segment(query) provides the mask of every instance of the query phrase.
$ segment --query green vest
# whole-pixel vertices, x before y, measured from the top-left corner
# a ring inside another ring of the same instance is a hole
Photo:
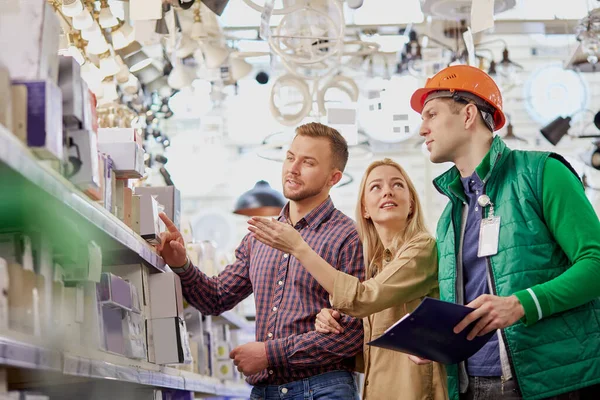
[[[549,231],[543,218],[542,197],[542,179],[545,162],[551,153],[527,151],[511,151],[500,138],[496,137],[484,162],[489,161],[489,171],[483,179],[485,186],[484,192],[490,197],[495,209],[495,215],[501,217],[498,254],[488,258],[488,269],[493,287],[493,294],[507,296],[553,279],[570,267],[571,263]],[[580,307],[544,318],[528,328],[520,321],[502,331],[503,340],[506,345],[513,377],[517,379],[522,395],[525,399],[541,399],[587,386],[598,379],[600,372],[600,300],[595,300]],[[462,302],[464,288],[457,289],[457,276],[462,276],[462,265],[457,265],[457,255],[461,260],[462,216],[463,205],[466,201],[458,170],[454,167],[434,180],[435,187],[450,199],[438,223],[437,232],[440,296],[443,301]],[[449,365],[448,370],[448,386],[450,399],[459,400],[458,365]]]

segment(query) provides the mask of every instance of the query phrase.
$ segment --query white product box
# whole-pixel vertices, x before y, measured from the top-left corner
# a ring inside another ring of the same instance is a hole
[[[181,206],[180,191],[174,186],[164,186],[160,187],[136,187],[133,194],[145,196],[150,195],[155,196],[158,202],[164,206],[164,212],[174,223],[177,228],[180,228]]]
[[[139,206],[139,233],[147,242],[154,244],[160,244],[160,233],[161,231],[160,226],[161,220],[159,216],[159,204],[154,196],[144,195],[146,196],[140,196]]]
[[[173,317],[183,317],[183,303],[181,283],[178,275],[172,272],[167,272],[163,273],[157,273],[149,275],[150,299],[150,313],[152,319]]]
[[[191,354],[187,340],[187,333],[185,329],[185,323],[180,318],[174,317],[169,318],[152,319],[151,324],[152,336],[153,340],[154,362],[159,365],[170,364],[177,364],[191,362]]]
[[[141,178],[144,173],[144,152],[142,148],[138,143],[132,142],[128,142],[126,143],[98,143],[98,151],[106,154],[110,156],[114,163],[113,167],[118,178],[138,179]]]
[[[0,61],[9,69],[12,79],[25,79],[30,80],[49,79],[56,84],[58,80],[58,74],[59,58],[58,54],[61,29],[58,15],[46,0],[29,0],[22,5],[17,13],[0,13],[0,57]]]
[[[84,112],[83,91],[88,89],[81,77],[79,64],[73,57],[60,57],[58,84],[62,93],[63,122],[66,127],[72,127],[79,130],[83,125],[84,119]]]
[[[62,112],[62,94],[58,86],[50,80],[13,80],[12,85],[26,91],[26,105],[24,131],[26,132],[27,144],[37,156],[43,159],[57,160],[62,161],[63,157],[63,135]],[[23,127],[23,115],[22,102],[14,102],[13,107],[13,116],[18,127]],[[16,136],[21,137],[24,132],[18,132]]]
[[[142,145],[142,139],[135,128],[98,128],[98,143],[123,143],[136,142]]]

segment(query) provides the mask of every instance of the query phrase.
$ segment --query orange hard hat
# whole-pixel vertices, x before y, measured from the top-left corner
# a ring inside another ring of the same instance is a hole
[[[484,101],[493,109],[494,130],[498,130],[504,126],[505,122],[505,116],[502,110],[502,97],[498,87],[492,78],[483,71],[475,67],[464,65],[456,65],[445,68],[432,77],[428,78],[424,88],[419,89],[415,91],[411,98],[411,107],[420,114],[423,109],[426,101],[429,94],[440,91],[442,92],[446,91],[460,95],[460,92],[464,92],[469,93]]]

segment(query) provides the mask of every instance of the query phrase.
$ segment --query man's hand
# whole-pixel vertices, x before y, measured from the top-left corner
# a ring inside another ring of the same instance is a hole
[[[246,376],[254,375],[268,368],[268,363],[265,343],[261,342],[252,342],[237,347],[231,351],[230,356],[239,371]]]
[[[248,228],[259,241],[273,248],[292,255],[297,258],[297,253],[303,246],[307,246],[300,233],[289,224],[281,222],[276,220],[263,217],[252,217],[248,222]]]
[[[322,333],[334,333],[339,334],[343,332],[343,328],[338,322],[341,318],[341,314],[337,310],[327,309],[325,308],[320,311],[316,318],[315,323],[315,331]]]
[[[479,320],[467,337],[468,341],[478,336],[482,336],[496,329],[502,329],[512,325],[524,316],[525,312],[523,307],[516,296],[502,297],[488,294],[480,296],[466,306],[476,309],[467,315],[454,329],[454,333],[458,334],[474,321]]]
[[[187,258],[184,240],[181,234],[171,220],[163,212],[158,215],[165,224],[167,231],[160,234],[161,242],[157,247],[158,253],[165,261],[168,265],[175,268],[182,267],[186,264]]]

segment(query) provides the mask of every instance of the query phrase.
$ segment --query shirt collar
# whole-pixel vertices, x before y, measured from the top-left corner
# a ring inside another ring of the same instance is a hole
[[[472,193],[479,189],[483,188],[483,182],[480,178],[476,170],[471,176],[467,177],[461,177],[460,179],[465,193]]]
[[[315,229],[336,209],[330,196],[326,200],[303,217],[297,224],[305,224],[309,226],[313,229]],[[284,207],[279,215],[278,220],[282,222],[289,222],[289,201]]]

